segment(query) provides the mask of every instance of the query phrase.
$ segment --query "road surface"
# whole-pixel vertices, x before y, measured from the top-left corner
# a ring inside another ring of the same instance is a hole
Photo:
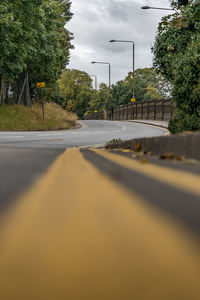
[[[166,130],[161,128],[128,122],[90,121],[82,121],[81,123],[83,127],[79,129],[60,131],[38,132],[0,132],[0,200],[0,209],[6,205],[29,184],[39,178],[42,173],[66,148],[78,147],[82,147],[90,145],[103,145],[110,140],[120,138],[124,140],[137,137],[162,135],[166,134]]]
[[[43,132],[19,132],[15,133],[11,132],[0,132],[0,146],[5,147],[9,146],[9,148],[13,147],[38,148],[43,148],[64,149],[72,147],[78,147],[98,144],[99,145],[103,145],[113,139],[121,139],[126,140],[134,138],[143,137],[147,137],[158,136],[166,134],[166,130],[164,129],[153,126],[147,126],[143,124],[135,123],[131,122],[107,121],[89,121],[82,121],[84,128],[79,129],[75,130],[53,131]]]
[[[70,142],[64,136],[64,141],[43,141],[48,147],[39,142],[37,137],[36,147],[30,147],[30,143],[23,140],[20,148],[12,141],[10,149],[3,140],[0,155],[1,161],[4,165],[4,173],[1,167],[1,178],[11,178],[7,188],[12,190],[15,180],[21,185],[23,191],[25,186],[30,186],[16,198],[16,191],[10,192],[10,199],[16,199],[10,202],[10,206],[2,206],[0,233],[0,299],[11,300],[33,300],[37,299],[48,300],[62,299],[73,300],[162,300],[198,300],[200,292],[200,246],[199,242],[200,222],[199,214],[200,208],[200,165],[187,166],[179,162],[159,162],[157,158],[147,157],[144,161],[141,157],[137,158],[133,152],[114,151],[92,148],[71,148]],[[123,138],[123,134],[132,139],[135,135],[155,135],[165,134],[165,130],[129,123],[123,123],[87,122],[88,128],[79,130],[77,134],[85,136],[80,146],[84,146],[94,137],[93,143],[98,144],[113,138]],[[24,179],[29,177],[24,186],[20,178]],[[67,150],[61,147],[61,143],[68,145]],[[40,180],[34,180],[42,173]],[[10,167],[6,174],[6,166]],[[93,136],[99,135],[99,140]],[[33,172],[34,176],[29,175]]]

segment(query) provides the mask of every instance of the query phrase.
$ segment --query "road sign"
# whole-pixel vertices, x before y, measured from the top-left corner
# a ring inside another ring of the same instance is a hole
[[[135,102],[136,100],[137,99],[133,98],[132,97],[131,102]]]
[[[38,82],[37,84],[37,88],[45,88],[46,84],[45,82]]]

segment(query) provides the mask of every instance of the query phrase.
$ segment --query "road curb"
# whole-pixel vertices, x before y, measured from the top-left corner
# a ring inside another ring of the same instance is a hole
[[[169,136],[165,136],[149,138],[142,138],[136,139],[115,143],[107,144],[106,148],[111,149],[121,149],[119,148],[128,149],[135,149],[136,145],[143,150],[150,152],[154,155],[158,155],[166,153],[173,153],[174,155],[183,156],[188,159],[195,159],[200,160],[200,132],[187,133]]]
[[[151,122],[144,122],[146,121],[142,122],[144,121],[134,120],[127,120],[125,121],[136,123],[147,125],[155,126],[156,127],[163,128],[168,130],[168,126],[165,126],[161,124],[156,124],[150,121]]]

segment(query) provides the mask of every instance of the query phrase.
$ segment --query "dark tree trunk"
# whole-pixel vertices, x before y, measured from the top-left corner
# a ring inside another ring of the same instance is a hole
[[[26,81],[24,93],[24,105],[27,106],[31,106],[31,100],[30,93],[29,78],[28,71],[26,74]]]
[[[0,104],[3,105],[4,105],[4,78],[2,74],[0,76]]]
[[[30,106],[31,104],[30,90],[29,83],[29,79],[28,72],[24,72],[19,78],[19,80],[18,87],[19,85],[18,94],[18,104],[22,104],[26,106]]]

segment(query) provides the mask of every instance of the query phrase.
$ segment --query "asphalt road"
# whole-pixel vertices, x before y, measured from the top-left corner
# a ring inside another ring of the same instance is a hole
[[[158,157],[144,156],[129,150],[108,150],[91,146],[104,144],[113,139],[129,139],[137,137],[147,137],[166,134],[166,130],[156,127],[127,122],[86,121],[82,129],[52,132],[0,133],[0,291],[0,299],[9,300],[53,300],[57,299],[80,300],[146,300],[195,300],[199,299],[200,289],[199,281],[200,275],[200,245],[199,241],[200,225],[200,165],[196,161],[192,166],[183,161],[160,161]]]
[[[63,151],[67,148],[78,147],[82,147],[90,145],[103,145],[107,142],[115,138],[120,138],[124,140],[137,137],[148,137],[166,134],[166,130],[151,126],[128,122],[90,121],[82,121],[82,128],[78,129],[59,131],[37,132],[0,132],[0,211],[10,203],[12,203],[14,198],[33,182],[40,178],[40,176]]]
[[[109,141],[113,139],[119,139],[119,138],[124,140],[141,137],[148,137],[164,135],[166,132],[166,130],[161,128],[131,122],[105,121],[81,121],[85,128],[61,131],[35,132],[0,132],[0,148],[5,147],[14,148],[18,147],[27,148],[43,148],[64,149],[73,147],[77,147],[100,144],[104,144]]]
[[[33,300],[37,299],[48,300],[62,299],[73,300],[130,300],[134,299],[141,300],[199,300],[200,288],[199,282],[200,274],[199,212],[200,208],[200,174],[189,171],[183,171],[175,167],[178,162],[173,162],[169,165],[152,163],[148,157],[146,163],[140,158],[136,160],[134,152],[122,152],[91,148],[86,149],[70,148],[61,154],[40,180],[19,197],[18,201],[2,216],[0,226],[0,299],[11,300]]]

